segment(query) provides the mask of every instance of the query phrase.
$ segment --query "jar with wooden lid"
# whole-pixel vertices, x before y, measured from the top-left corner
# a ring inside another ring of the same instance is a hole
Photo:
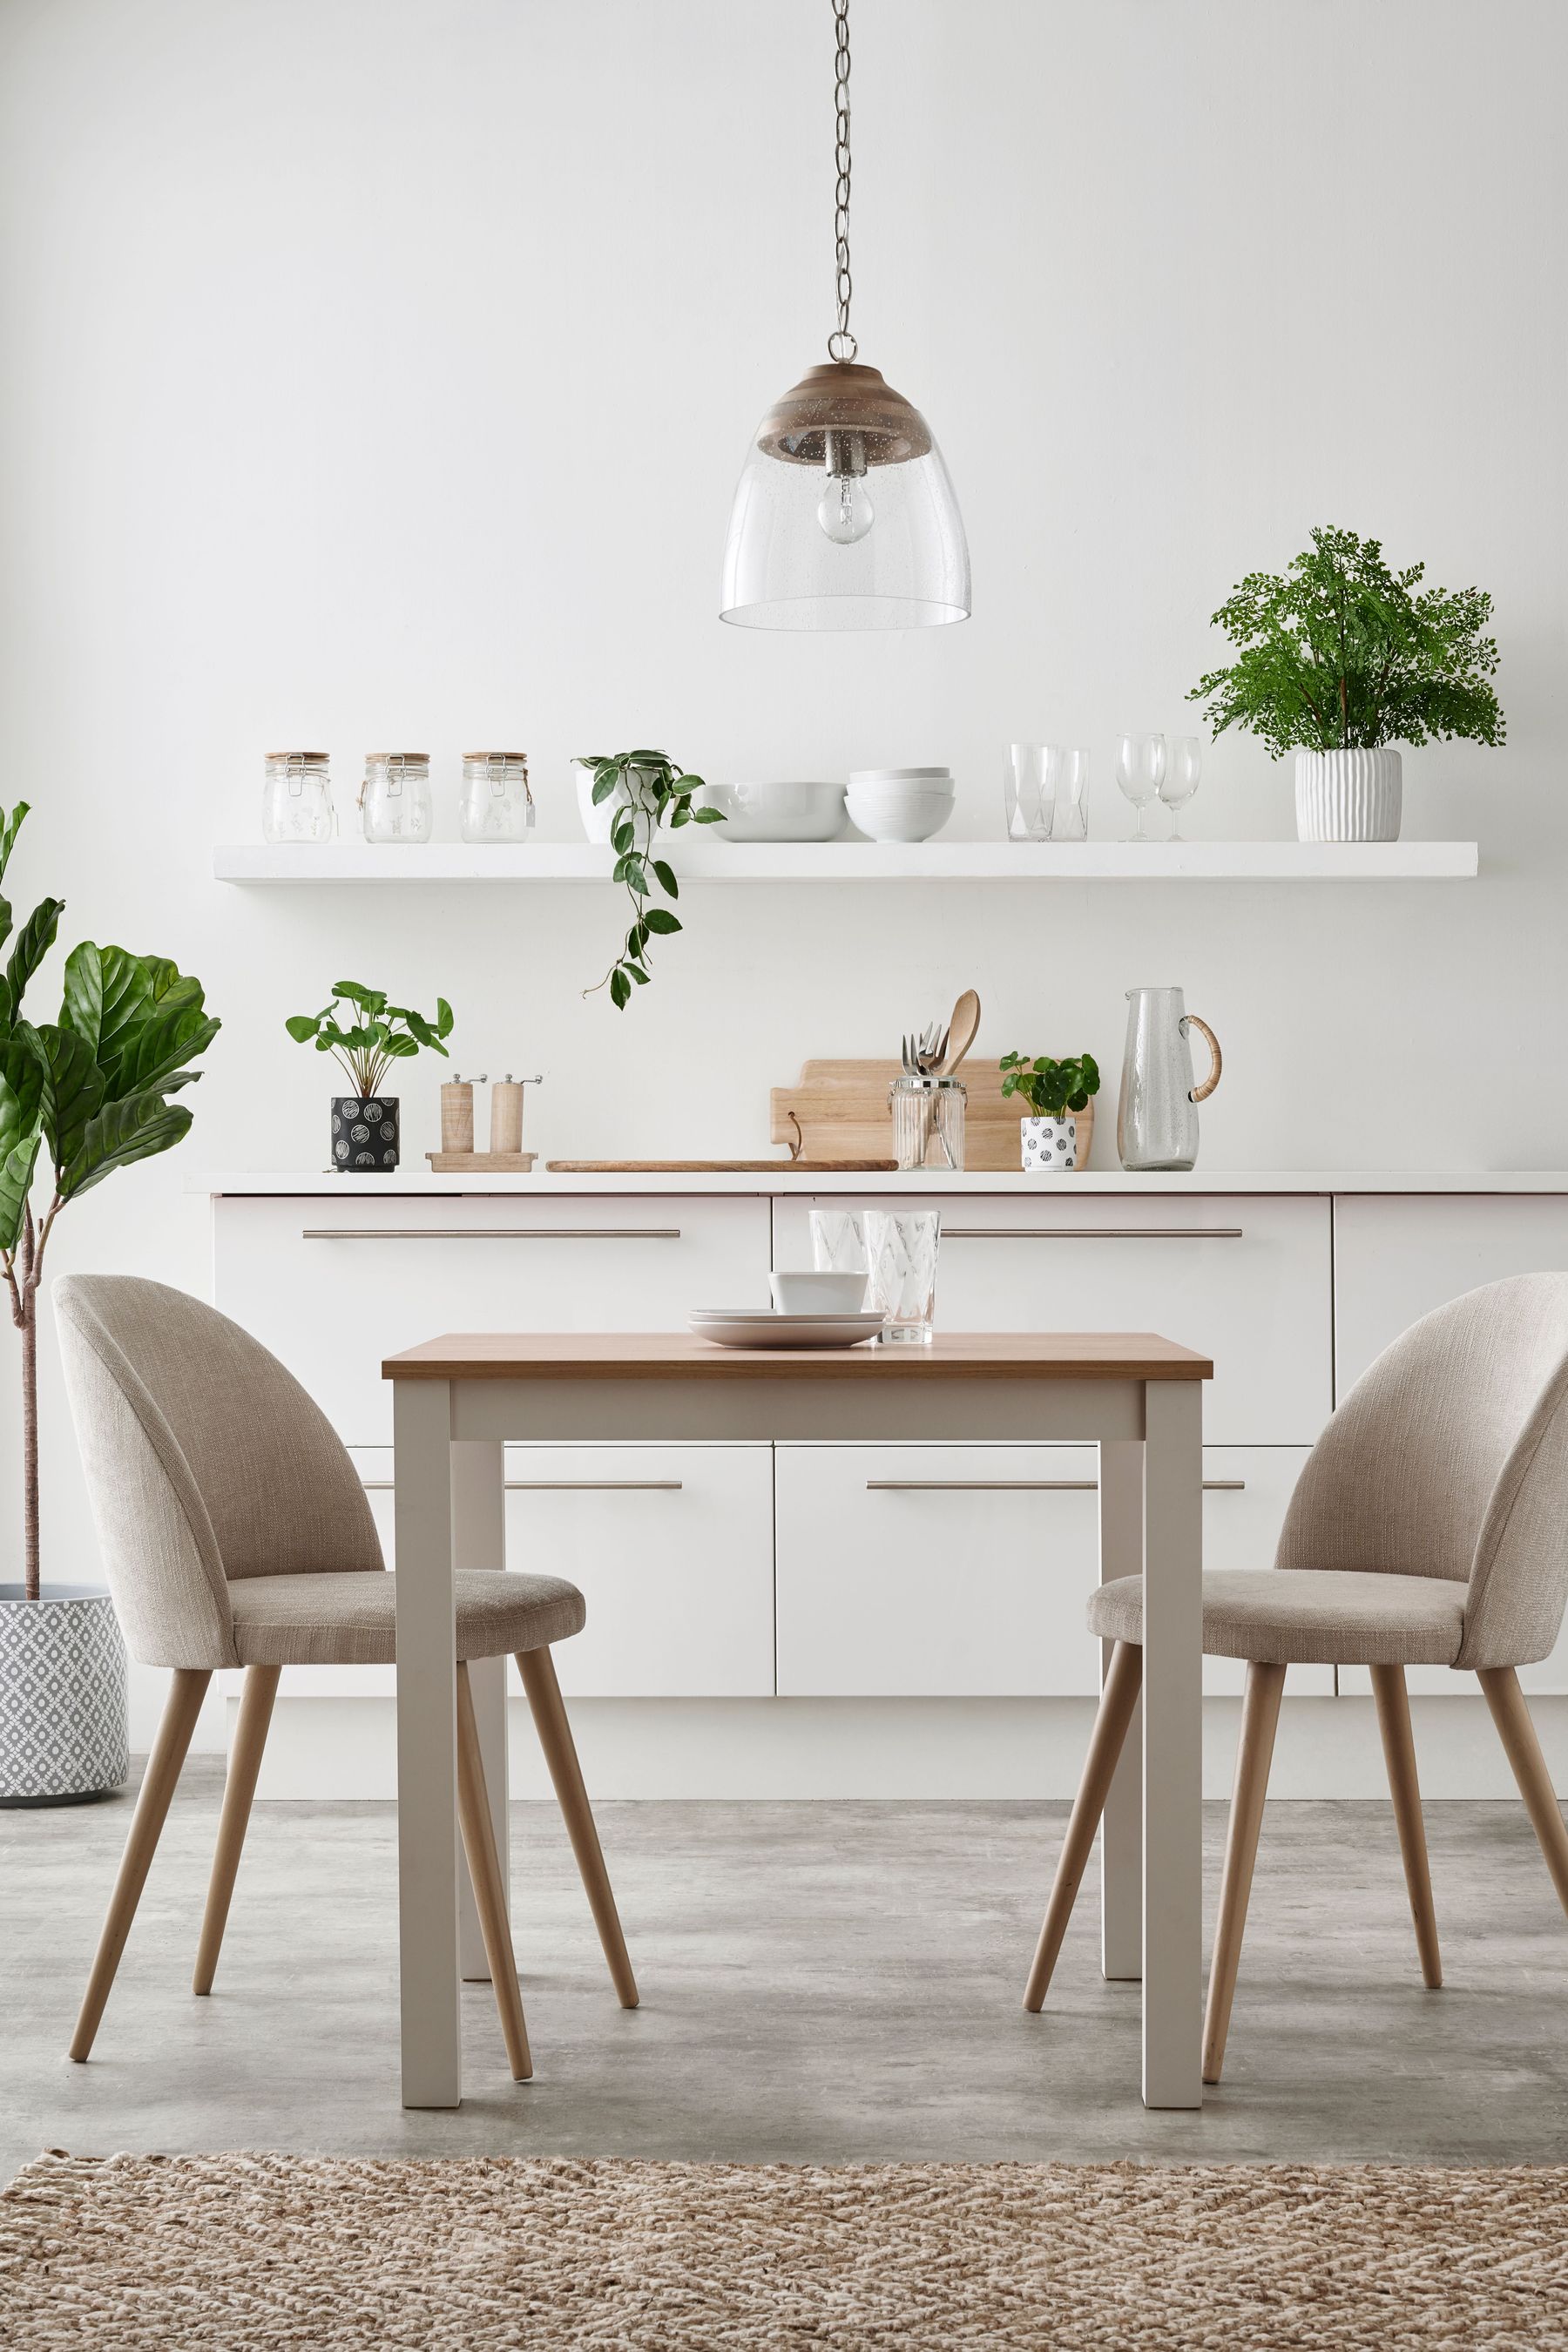
[[[462,840],[477,845],[522,842],[534,826],[535,812],[529,783],[526,754],[513,751],[464,753],[460,816]]]
[[[421,844],[428,842],[433,833],[434,816],[427,753],[367,754],[365,777],[359,797],[364,839],[373,844]]]
[[[335,816],[331,791],[329,754],[321,751],[294,751],[266,754],[262,821],[263,839],[272,845],[328,843],[335,833]]]

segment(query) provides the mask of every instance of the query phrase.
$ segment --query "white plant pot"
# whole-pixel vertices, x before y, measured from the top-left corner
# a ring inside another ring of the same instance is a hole
[[[579,767],[576,771],[576,789],[581,820],[590,843],[610,845],[616,814],[620,808],[634,804],[634,793],[624,778],[618,782],[615,792],[596,806],[592,800],[595,780],[593,770]],[[637,769],[627,772],[636,785],[644,791],[651,786],[652,772]],[[637,803],[647,807],[646,799]]]
[[[1402,760],[1398,751],[1353,749],[1316,752],[1299,751],[1296,756],[1295,782],[1298,836],[1302,842],[1394,841],[1399,837],[1402,808]]]
[[[1021,1166],[1026,1172],[1050,1174],[1077,1169],[1078,1161],[1078,1121],[1070,1115],[1064,1118],[1029,1117],[1020,1119]]]
[[[91,1798],[121,1788],[129,1774],[126,1654],[110,1593],[100,1586],[45,1586],[39,1601],[28,1601],[20,1584],[0,1584],[0,1806],[47,1805]]]

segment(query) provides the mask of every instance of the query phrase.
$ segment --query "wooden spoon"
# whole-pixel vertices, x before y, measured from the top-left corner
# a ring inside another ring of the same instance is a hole
[[[955,1002],[949,1026],[946,1054],[941,1075],[951,1076],[962,1062],[974,1041],[981,1017],[981,1005],[977,992],[965,990]]]

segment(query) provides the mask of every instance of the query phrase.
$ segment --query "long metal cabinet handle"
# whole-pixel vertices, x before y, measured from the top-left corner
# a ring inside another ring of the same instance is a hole
[[[1098,1479],[1025,1480],[871,1480],[866,1482],[868,1491],[914,1492],[991,1492],[1098,1491]],[[1245,1480],[1203,1480],[1204,1491],[1245,1491]]]
[[[944,1226],[942,1239],[1076,1240],[1108,1239],[1214,1239],[1244,1238],[1244,1228],[973,1228]]]
[[[301,1229],[303,1241],[353,1241],[458,1239],[626,1240],[630,1239],[680,1239],[679,1228],[457,1228],[365,1229],[329,1228],[325,1229]]]
[[[552,1480],[506,1479],[502,1482],[507,1491],[618,1492],[630,1491],[682,1491],[683,1481],[677,1479],[625,1480]],[[365,1491],[393,1491],[395,1482],[390,1478],[362,1481]]]

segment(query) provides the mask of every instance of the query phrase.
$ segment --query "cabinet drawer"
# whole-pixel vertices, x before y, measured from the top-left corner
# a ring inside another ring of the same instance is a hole
[[[1205,1402],[1205,1436],[1220,1444],[1310,1444],[1327,1420],[1331,1405],[1331,1212],[1325,1200],[1078,1196],[1067,1178],[1041,1182],[1049,1198],[780,1202],[775,1208],[775,1257],[781,1266],[810,1264],[809,1207],[939,1206],[943,1225],[936,1291],[938,1328],[950,1331],[1058,1330],[1152,1331],[1212,1356],[1216,1370]]]
[[[772,1235],[764,1200],[540,1197],[508,1194],[379,1201],[353,1198],[220,1199],[215,1205],[215,1302],[277,1353],[315,1397],[351,1445],[390,1442],[392,1397],[379,1372],[384,1357],[446,1331],[681,1329],[692,1304],[765,1302]]]
[[[776,1450],[778,1689],[783,1696],[1094,1696],[1100,1687],[1100,1644],[1088,1633],[1084,1609],[1099,1574],[1097,1448],[780,1446]],[[1227,1568],[1271,1566],[1280,1520],[1307,1448],[1205,1449],[1204,1521],[1206,1565]],[[1240,1691],[1245,1668],[1237,1661],[1205,1661],[1205,1689],[1216,1693]],[[1303,1666],[1291,1675],[1292,1692],[1332,1694],[1332,1669]]]
[[[1379,1353],[1420,1317],[1471,1289],[1518,1274],[1568,1269],[1568,1198],[1554,1196],[1338,1196],[1334,1202],[1337,1392],[1342,1398]]]

